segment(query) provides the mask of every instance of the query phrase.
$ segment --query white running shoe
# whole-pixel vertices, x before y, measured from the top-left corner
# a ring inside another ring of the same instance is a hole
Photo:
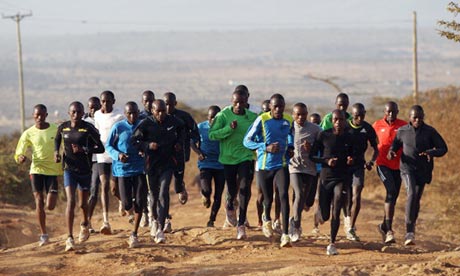
[[[273,235],[273,228],[271,220],[267,221],[265,221],[263,222],[262,231],[264,235],[268,238],[271,238]]]
[[[243,225],[241,225],[237,227],[237,240],[243,240],[247,238],[246,232],[245,229],[246,227]]]
[[[131,234],[128,240],[128,244],[129,248],[135,248],[139,246],[139,241],[137,235]]]
[[[72,237],[68,237],[65,243],[65,252],[74,250],[75,245],[74,240]]]
[[[392,232],[391,230],[387,232],[386,235],[385,240],[385,244],[391,244],[396,242],[395,239],[393,231]]]
[[[314,227],[312,230],[312,234],[317,235],[321,234],[320,233],[320,229],[318,227]]]
[[[275,231],[276,233],[281,235],[282,233],[281,224],[279,220],[275,220],[272,225],[274,233]]]
[[[88,240],[88,239],[90,235],[89,227],[88,225],[84,226],[82,223],[80,226],[79,241],[80,243],[85,241]]]
[[[149,227],[149,222],[148,215],[147,213],[143,213],[141,218],[140,225],[142,227]]]
[[[287,234],[282,234],[280,242],[280,246],[281,248],[286,247],[292,247],[290,236]]]
[[[110,235],[112,234],[111,227],[109,223],[110,222],[104,222],[100,229],[100,233],[104,234],[105,235]]]
[[[300,227],[298,228],[293,228],[292,233],[290,235],[291,242],[295,242],[299,241],[302,233],[302,231]]]
[[[154,242],[158,244],[160,243],[164,243],[165,241],[165,237],[164,232],[160,229],[158,229],[157,233],[156,233],[154,241],[156,241]]]
[[[334,255],[338,255],[338,252],[335,246],[336,245],[332,243],[327,246],[326,254],[330,256]]]
[[[94,228],[92,227],[91,222],[88,222],[88,229],[90,233],[95,233],[96,232]]]
[[[289,234],[291,241],[292,242],[296,242],[300,239],[302,232],[302,231],[301,227],[296,228],[298,227],[295,226],[295,222],[293,217],[291,217],[289,221]]]
[[[150,236],[154,239],[158,230],[158,224],[157,220],[153,220],[151,223],[151,227]]]
[[[346,238],[351,241],[360,241],[360,239],[357,235],[355,229],[356,228],[351,228],[347,231],[346,236]]]
[[[172,233],[172,227],[171,220],[169,219],[167,219],[166,218],[164,227],[163,232],[166,233]]]
[[[39,246],[43,246],[49,243],[49,238],[48,234],[41,234],[39,238],[38,246],[39,244]]]
[[[405,236],[405,240],[404,245],[408,246],[411,245],[415,245],[415,233],[413,232],[408,232]]]

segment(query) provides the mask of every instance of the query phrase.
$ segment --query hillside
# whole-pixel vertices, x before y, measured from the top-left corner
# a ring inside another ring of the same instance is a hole
[[[331,86],[306,76],[310,74],[322,78],[329,78],[351,96],[353,101],[367,103],[376,96],[400,98],[409,95],[412,90],[412,45],[410,29],[385,28],[380,29],[364,28],[360,29],[332,28],[328,29],[299,29],[246,31],[156,32],[122,33],[112,34],[38,36],[24,35],[23,43],[26,116],[31,124],[31,107],[40,102],[48,106],[52,120],[66,119],[67,105],[74,100],[85,102],[88,98],[108,89],[115,93],[118,107],[129,100],[140,102],[142,90],[150,89],[156,92],[157,98],[167,91],[176,92],[179,101],[195,108],[205,108],[212,104],[228,105],[231,91],[238,84],[246,84],[251,92],[251,103],[258,104],[276,92],[282,93],[291,104],[303,100],[314,112],[330,105],[337,91]],[[450,84],[460,85],[457,77],[460,73],[458,45],[440,38],[434,29],[419,29],[419,85],[421,91]],[[17,66],[17,57],[15,40],[0,40],[0,110],[0,133],[9,133],[19,128]]]

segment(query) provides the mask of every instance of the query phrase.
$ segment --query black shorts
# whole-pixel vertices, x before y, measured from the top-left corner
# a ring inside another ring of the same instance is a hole
[[[41,192],[45,189],[46,193],[58,193],[58,183],[57,176],[53,176],[38,174],[32,174],[30,175],[31,185],[32,190],[35,194],[37,192]]]

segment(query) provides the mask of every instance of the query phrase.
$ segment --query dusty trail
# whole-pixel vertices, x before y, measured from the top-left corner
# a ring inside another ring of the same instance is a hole
[[[167,240],[166,244],[156,245],[149,240],[149,232],[147,228],[141,228],[139,235],[141,242],[141,248],[128,249],[126,241],[131,229],[126,218],[115,213],[111,213],[111,223],[115,234],[106,236],[96,233],[86,242],[77,246],[76,251],[68,253],[64,252],[65,229],[63,212],[57,210],[49,213],[47,217],[51,241],[49,245],[39,248],[36,244],[37,229],[34,211],[5,205],[0,208],[0,234],[2,248],[9,244],[9,248],[0,251],[0,275],[70,275],[81,274],[102,275],[109,274],[122,275],[126,274],[137,275],[429,275],[433,274],[446,275],[460,275],[460,252],[456,248],[460,245],[458,240],[448,240],[456,236],[442,228],[434,229],[432,225],[438,215],[426,213],[423,206],[419,223],[416,246],[410,247],[403,246],[403,204],[406,196],[401,196],[397,208],[395,227],[397,244],[389,247],[383,245],[376,227],[380,220],[383,198],[380,186],[373,189],[366,187],[363,194],[363,205],[357,226],[362,242],[351,242],[345,239],[341,226],[337,245],[340,255],[332,257],[325,256],[325,248],[328,243],[327,236],[329,224],[321,225],[321,235],[311,234],[312,224],[312,213],[304,213],[302,224],[304,229],[302,240],[290,248],[279,249],[279,236],[273,241],[267,240],[259,229],[251,227],[248,232],[248,241],[236,241],[236,229],[221,229],[224,217],[221,209],[216,224],[216,228],[205,227],[210,212],[201,205],[199,193],[196,189],[190,188],[190,201],[184,206],[179,205],[175,195],[171,195],[173,223],[174,232],[166,235]],[[249,215],[249,222],[256,224],[254,197],[250,202]],[[92,225],[100,226],[100,216],[98,212]],[[254,186],[253,195],[257,194]]]

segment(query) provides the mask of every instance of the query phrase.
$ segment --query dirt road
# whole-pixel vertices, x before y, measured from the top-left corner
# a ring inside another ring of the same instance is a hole
[[[458,234],[452,232],[452,227],[434,227],[440,214],[433,212],[429,214],[423,205],[418,227],[416,246],[406,247],[402,245],[404,232],[404,217],[403,206],[405,199],[403,190],[397,208],[395,226],[397,244],[389,247],[383,245],[376,227],[382,216],[383,189],[365,187],[362,211],[358,220],[357,231],[361,238],[362,242],[351,242],[345,239],[342,226],[339,233],[337,245],[340,255],[330,257],[324,252],[328,242],[329,223],[322,225],[320,235],[311,234],[312,226],[312,213],[304,213],[302,241],[294,244],[292,248],[279,249],[279,235],[275,240],[269,241],[257,227],[251,227],[248,232],[248,239],[244,241],[236,241],[236,229],[222,229],[224,215],[221,208],[215,228],[205,227],[210,212],[201,205],[199,193],[196,189],[190,188],[190,201],[184,206],[179,204],[175,195],[172,196],[173,233],[166,235],[167,243],[158,245],[149,240],[149,230],[142,227],[139,234],[142,246],[135,249],[127,249],[127,240],[131,227],[128,223],[126,217],[121,217],[115,212],[111,214],[111,222],[115,233],[109,237],[96,233],[85,243],[78,244],[74,252],[64,252],[65,229],[64,213],[60,211],[49,212],[47,217],[51,243],[43,247],[37,247],[37,224],[33,210],[4,205],[0,210],[0,220],[1,244],[3,248],[0,252],[0,274],[5,275],[205,275],[432,275],[460,275],[460,256]],[[256,221],[254,197],[250,202],[249,222],[255,225]],[[100,226],[101,215],[97,213],[94,225]],[[430,190],[427,189],[425,200],[429,197]],[[76,222],[75,233],[79,233]],[[254,186],[253,195],[257,194]]]

